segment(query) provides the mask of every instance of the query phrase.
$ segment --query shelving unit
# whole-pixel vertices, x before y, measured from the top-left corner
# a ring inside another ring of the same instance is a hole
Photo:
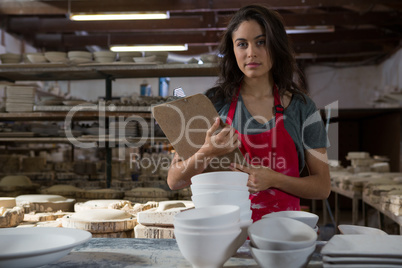
[[[105,79],[105,100],[111,100],[112,96],[112,81],[121,78],[173,77],[200,76],[213,76],[217,75],[217,68],[216,64],[165,64],[161,65],[153,64],[121,63],[115,63],[105,64],[95,63],[75,65],[46,63],[42,64],[4,64],[0,65],[0,80],[12,82],[17,81],[89,80],[101,79]],[[51,121],[64,120],[69,111],[52,111],[44,111],[28,113],[0,113],[0,121]],[[107,187],[110,187],[111,179],[111,163],[112,157],[110,144],[119,144],[120,139],[110,139],[95,137],[89,138],[78,138],[77,140],[83,142],[100,142],[104,143],[106,151],[106,179]],[[138,116],[144,118],[151,118],[150,108],[144,110],[144,107],[138,107],[129,111],[127,107],[117,107],[115,111],[106,111],[101,115],[105,117],[107,127],[109,116],[119,117]],[[71,143],[68,139],[64,137],[0,137],[0,143],[22,142],[25,143]],[[98,120],[99,116],[99,111],[87,111],[82,110],[74,112],[74,120]],[[149,138],[150,142],[166,141],[166,138]],[[127,142],[137,142],[142,138],[127,138]]]
[[[399,172],[401,168],[400,164],[401,154],[401,146],[400,146],[402,134],[401,130],[402,122],[402,108],[379,108],[373,109],[367,108],[365,109],[340,109],[332,112],[335,116],[330,119],[330,124],[337,123],[338,127],[337,140],[338,144],[338,159],[342,161],[342,165],[345,166],[349,164],[345,158],[349,151],[365,151],[370,153],[370,155],[382,155],[387,156],[390,160],[390,168],[392,172]],[[322,118],[326,119],[325,111],[321,110]],[[331,137],[331,131],[329,131],[330,137],[330,141],[336,137]]]
[[[0,80],[12,81],[25,80],[39,81],[60,80],[80,80],[103,79],[135,78],[158,77],[174,77],[197,76],[213,76],[217,75],[217,65],[212,63],[200,64],[164,64],[160,65],[152,64],[139,64],[135,63],[119,64],[118,63],[102,64],[97,63],[73,65],[48,63],[38,64],[0,64]]]

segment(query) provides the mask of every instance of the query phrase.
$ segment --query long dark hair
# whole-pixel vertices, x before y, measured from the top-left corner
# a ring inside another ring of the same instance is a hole
[[[270,53],[273,62],[272,73],[274,81],[278,87],[281,97],[287,91],[293,94],[300,94],[305,91],[300,88],[300,86],[293,81],[293,75],[296,73],[300,74],[294,57],[294,53],[289,43],[285,28],[283,24],[282,17],[275,11],[269,9],[261,5],[248,5],[238,10],[231,19],[224,33],[219,46],[219,52],[222,57],[219,62],[219,78],[215,87],[208,90],[206,95],[210,97],[213,102],[220,100],[224,100],[226,102],[230,102],[238,87],[239,87],[244,75],[237,65],[236,59],[234,54],[232,36],[233,32],[237,30],[241,23],[245,21],[255,20],[265,31],[267,47]]]

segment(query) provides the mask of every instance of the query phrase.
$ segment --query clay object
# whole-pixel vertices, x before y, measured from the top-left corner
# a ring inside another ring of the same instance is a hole
[[[132,230],[137,223],[137,219],[129,213],[120,210],[110,209],[97,209],[93,210],[88,210],[75,213],[69,216],[62,217],[62,223],[63,227],[71,228],[75,228],[79,229],[86,230],[92,233],[112,233],[125,231]]]
[[[0,196],[14,197],[19,195],[36,193],[39,186],[38,184],[33,184],[30,179],[26,176],[18,175],[9,175],[11,176],[6,176],[1,179],[0,182]]]
[[[12,208],[16,206],[16,199],[12,197],[0,197],[0,207],[8,208]]]
[[[66,197],[72,198],[76,198],[76,194],[77,192],[83,190],[79,188],[71,185],[63,184],[59,184],[61,185],[54,185],[45,189],[41,190],[41,194],[45,194],[60,195]]]
[[[74,208],[75,199],[68,199],[62,196],[58,195],[46,195],[37,194],[33,195],[21,195],[16,198],[17,205],[24,207],[26,213],[33,212],[33,211],[38,212],[48,212],[59,211],[72,212]]]
[[[174,228],[172,227],[149,226],[146,226],[141,224],[137,224],[134,229],[135,237],[136,238],[158,239],[173,239],[175,238],[174,233]]]
[[[17,206],[12,208],[8,208],[0,207],[0,228],[3,228],[14,227],[18,225],[23,221],[24,217],[24,212],[23,208]]]
[[[110,199],[102,200],[104,199],[101,199],[97,200],[90,200],[86,202],[80,202],[75,204],[74,208],[75,212],[78,212],[86,210],[97,209],[121,209],[123,208],[132,209],[132,202],[127,200]]]
[[[29,213],[24,215],[24,221],[31,222],[41,222],[54,221],[66,215],[70,215],[72,213],[64,212],[59,212],[51,213],[53,212],[50,212],[46,213]]]

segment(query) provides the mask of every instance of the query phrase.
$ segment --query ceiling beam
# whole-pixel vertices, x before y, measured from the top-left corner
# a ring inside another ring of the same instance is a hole
[[[319,55],[320,54],[332,55],[336,56],[336,55],[340,56],[343,54],[348,54],[370,52],[380,52],[387,53],[384,49],[384,45],[370,43],[368,42],[358,42],[341,41],[337,42],[323,44],[296,44],[294,49],[296,53],[310,53]]]
[[[58,14],[67,14],[69,11],[74,12],[114,12],[141,11],[165,11],[194,12],[212,10],[236,10],[243,6],[250,4],[261,3],[269,6],[274,9],[295,9],[318,8],[337,6],[346,6],[376,4],[380,2],[376,0],[310,0],[306,1],[294,0],[270,0],[269,2],[261,0],[198,0],[176,1],[144,0],[138,0],[134,1],[130,0],[71,0],[69,8],[68,1],[64,0],[56,1],[22,0],[2,0],[0,3],[0,14],[9,15],[35,15]],[[381,0],[380,4],[394,6],[400,5],[400,0]]]
[[[202,16],[189,16],[191,17],[172,18],[168,20],[138,21],[111,21],[107,22],[103,21],[91,21],[85,22],[73,21],[63,18],[53,18],[40,19],[36,17],[20,18],[11,18],[7,28],[9,31],[22,33],[27,32],[45,33],[52,32],[75,32],[79,31],[94,32],[113,32],[117,31],[122,32],[143,32],[148,33],[156,30],[159,31],[182,31],[180,30],[191,31],[216,30],[217,28],[212,26],[209,22],[204,20]],[[225,26],[223,23],[218,21],[215,25],[220,29],[223,30]]]
[[[7,30],[20,33],[33,33],[70,32],[83,31],[96,33],[97,32],[144,32],[149,33],[153,31],[209,31],[224,30],[227,24],[227,16],[219,16],[213,21],[210,16],[186,16],[165,20],[143,21],[95,21],[83,22],[71,21],[66,18],[45,18],[41,19],[37,17],[11,17],[7,25]],[[336,12],[324,14],[283,14],[285,25],[289,27],[295,26],[312,25],[371,25],[388,25],[399,24],[402,20],[402,13],[393,11],[391,12],[370,12],[365,14],[361,14],[354,12]]]
[[[139,33],[127,34],[121,33],[99,34],[92,34],[81,36],[73,34],[37,34],[34,38],[34,44],[39,47],[54,46],[63,46],[67,47],[80,46],[96,46],[107,47],[112,44],[172,44],[195,43],[219,43],[222,31],[208,31],[210,32],[184,33]],[[342,29],[331,33],[313,33],[289,35],[290,40],[295,44],[302,43],[306,43],[310,44],[338,42],[338,40],[348,41],[365,42],[396,41],[402,38],[400,34],[399,35],[377,29],[346,30]]]
[[[402,38],[402,33],[396,34],[392,32],[378,29],[358,29],[354,30],[340,29],[336,28],[335,32],[327,33],[314,33],[296,34],[288,35],[290,40],[294,43],[308,43],[312,44],[319,43],[336,42],[339,40],[369,42],[383,41],[398,40]]]

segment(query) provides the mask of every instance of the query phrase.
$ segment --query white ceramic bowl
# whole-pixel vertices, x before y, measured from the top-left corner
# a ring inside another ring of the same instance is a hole
[[[200,195],[191,197],[195,207],[198,208],[207,206],[222,205],[234,205],[239,206],[240,210],[240,213],[250,210],[251,202],[251,200],[247,198],[238,199],[232,200],[224,200],[221,202],[216,202],[213,198],[209,199],[202,198],[198,198]]]
[[[191,198],[195,205],[196,206],[207,206],[219,204],[231,204],[235,205],[239,204],[243,202],[249,198],[249,192],[243,191],[232,190],[228,190],[222,191],[224,190],[220,191],[217,191],[200,194],[193,194]]]
[[[156,60],[156,56],[150,56],[146,57],[133,57],[134,62],[138,63],[151,62],[155,62]]]
[[[71,62],[76,63],[87,63],[92,62],[92,59],[91,58],[81,57],[77,57],[71,56],[73,57],[69,57],[69,60],[71,60]]]
[[[238,191],[243,191],[248,192],[248,187],[244,186],[232,185],[197,185],[191,184],[190,187],[193,195],[195,195],[212,192],[219,191],[233,190]]]
[[[247,221],[251,219],[252,215],[252,211],[253,210],[249,209],[245,211],[241,211],[240,217],[240,221]]]
[[[237,240],[236,240],[241,231],[240,229],[233,232],[215,234],[195,234],[177,231],[174,232],[178,246],[184,258],[190,262],[195,267],[222,267],[225,262],[236,252]]]
[[[240,226],[241,232],[236,239],[236,250],[242,246],[247,239],[248,235],[248,229],[251,225],[253,222],[251,219],[250,220],[240,221]]]
[[[219,59],[217,55],[215,54],[202,54],[200,57],[201,60],[205,63],[216,63],[218,60]]]
[[[218,184],[227,185],[232,185],[247,186],[248,177],[248,173],[240,172],[223,171],[219,172],[212,172],[204,173],[197,175],[193,176],[191,179],[192,184],[195,185],[214,185]]]
[[[264,215],[262,218],[275,217],[283,217],[290,218],[303,222],[311,227],[311,228],[315,228],[319,219],[319,216],[315,214],[303,211],[282,211],[278,212],[274,212],[269,214]]]
[[[121,62],[134,62],[133,57],[120,56],[119,59]]]
[[[109,51],[95,51],[97,52],[93,52],[93,54],[95,58],[98,57],[110,57],[115,58],[117,56],[117,52]]]
[[[250,247],[251,253],[253,257],[260,266],[261,267],[265,267],[269,268],[273,267],[278,268],[301,267],[305,267],[309,261],[310,258],[316,247],[315,243],[308,247],[300,249],[294,250],[265,250],[259,249],[255,247],[250,243]]]
[[[47,61],[47,60],[44,55],[36,54],[27,54],[27,56],[28,60],[32,63],[46,63]]]
[[[201,208],[197,208],[184,211],[179,213],[174,216],[174,223],[179,223],[177,224],[184,225],[202,227],[208,227],[223,226],[232,224],[238,222],[240,217],[240,211],[238,206],[226,205],[219,205],[215,206],[210,206]]]
[[[73,58],[71,57],[78,58],[83,58],[92,59],[92,53],[87,51],[70,51],[67,53],[68,57],[69,58]]]
[[[347,235],[355,234],[370,235],[387,235],[387,233],[381,230],[381,229],[363,226],[349,225],[339,225],[338,228],[342,234]]]
[[[233,223],[229,225],[220,225],[204,227],[185,225],[181,224],[176,221],[175,220],[174,226],[174,230],[176,231],[190,233],[199,234],[203,234],[220,233],[233,232],[241,228],[241,223],[240,221]]]
[[[50,62],[66,62],[68,61],[67,54],[66,52],[49,51],[44,53],[45,58]]]
[[[290,218],[270,217],[272,218],[264,218],[255,222],[249,227],[248,231],[250,239],[257,248],[267,250],[288,250],[299,249],[309,247],[315,243],[317,239],[317,234],[311,227],[304,223]]]
[[[1,62],[4,64],[17,63],[21,62],[22,58],[21,54],[7,53],[5,53],[0,55]]]
[[[108,63],[113,62],[115,61],[115,57],[95,57],[95,61],[99,63]]]

